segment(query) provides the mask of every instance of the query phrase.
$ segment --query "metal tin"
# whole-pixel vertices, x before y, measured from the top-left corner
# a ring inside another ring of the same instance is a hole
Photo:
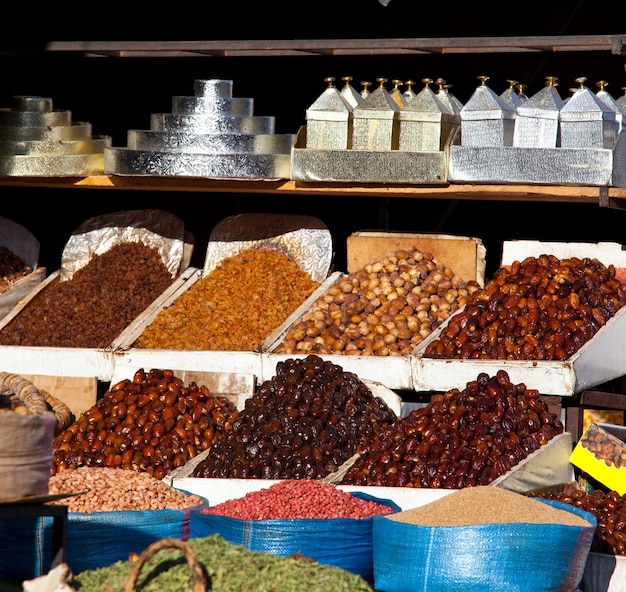
[[[290,178],[291,150],[296,134],[274,134],[275,121],[273,117],[254,117],[253,112],[253,99],[232,97],[232,80],[194,80],[194,97],[173,97],[171,114],[152,114],[150,118],[151,130],[127,130],[127,148],[107,148],[104,152],[104,169],[107,174],[128,175],[172,176],[248,179]]]
[[[454,115],[444,107],[430,87],[432,79],[423,79],[425,85],[405,106],[398,114],[399,140],[398,149],[411,152],[432,151],[438,151],[443,150],[451,134],[460,123],[460,117]]]
[[[546,86],[527,100],[519,104],[514,128],[513,147],[523,147],[554,148],[560,145],[559,128],[559,115],[564,103],[557,90],[555,77],[547,77]]]
[[[610,111],[615,112],[615,132],[616,138],[622,128],[622,112],[614,99],[605,89],[608,84],[606,81],[599,81],[597,84],[600,90],[596,92],[596,96],[609,112]]]
[[[334,85],[334,78],[330,77],[325,79],[329,86],[323,92],[306,111],[307,130],[306,137],[306,147],[311,149],[326,150],[347,149],[351,148],[352,106],[342,94]]]
[[[366,97],[353,111],[352,150],[363,150],[386,151],[398,149],[398,116],[400,109],[397,103],[391,96],[384,86],[386,79],[378,78],[379,86]]]
[[[615,113],[607,109],[591,90],[585,86],[586,78],[582,77],[576,80],[579,87],[561,109],[560,114],[561,148],[597,148],[612,149],[616,143],[615,124]]]
[[[70,110],[53,110],[52,98],[26,95],[13,97],[11,109],[0,109],[0,176],[84,176],[102,174],[104,165],[103,149],[111,146],[111,138],[107,136],[92,137],[90,123],[73,123]]]
[[[466,146],[511,146],[513,140],[515,113],[486,83],[488,77],[480,76],[481,85],[477,87],[468,101],[461,110],[461,145]]]

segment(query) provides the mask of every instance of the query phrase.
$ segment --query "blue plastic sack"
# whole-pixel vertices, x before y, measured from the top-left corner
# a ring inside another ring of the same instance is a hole
[[[381,592],[512,592],[572,592],[581,580],[597,524],[595,515],[560,501],[532,498],[575,514],[590,522],[590,527],[552,524],[506,523],[460,526],[424,526],[406,523],[380,516],[374,517],[373,532],[374,566],[374,588]]]
[[[356,519],[341,518],[331,519],[291,519],[245,520],[212,514],[203,514],[201,506],[192,510],[190,518],[190,538],[201,537],[218,534],[228,542],[244,546],[249,550],[265,552],[280,556],[286,556],[298,553],[304,554],[321,564],[333,565],[367,578],[372,576],[373,569],[372,518]],[[379,498],[360,492],[353,492],[355,497],[385,505],[395,512],[401,510],[393,501]]]
[[[173,537],[186,540],[190,537],[190,508],[181,510],[138,510],[97,512],[91,513],[69,512],[66,536],[66,562],[75,574],[88,570],[107,566],[119,560],[128,560],[130,553],[140,554],[148,545],[164,538]],[[17,581],[36,578],[49,572],[52,553],[52,539],[53,517],[29,518],[0,519],[0,578]]]

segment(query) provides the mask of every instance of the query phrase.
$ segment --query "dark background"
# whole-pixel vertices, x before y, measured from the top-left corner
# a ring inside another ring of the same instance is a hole
[[[585,76],[591,89],[601,79],[610,83],[606,90],[618,99],[626,85],[625,58],[607,51],[491,54],[413,55],[262,57],[129,58],[58,56],[39,51],[48,41],[130,41],[266,39],[304,39],[598,35],[621,34],[626,10],[616,3],[548,1],[507,4],[500,2],[425,2],[421,0],[391,0],[386,8],[376,0],[304,2],[227,2],[178,5],[135,4],[67,5],[32,10],[24,4],[23,14],[4,19],[0,45],[0,107],[8,107],[14,95],[38,95],[52,98],[55,109],[71,110],[73,120],[91,122],[94,135],[111,135],[113,146],[125,147],[128,129],[149,129],[150,113],[170,112],[173,95],[192,96],[194,79],[232,79],[234,96],[254,98],[254,114],[276,116],[276,133],[295,133],[305,122],[305,111],[325,88],[324,78],[352,76],[356,86],[361,80],[443,78],[453,85],[451,91],[464,103],[478,84],[477,76],[489,76],[488,85],[499,95],[510,78],[526,84],[529,96],[543,88],[547,76],[557,76],[561,95],[564,99],[578,77]],[[72,231],[90,216],[126,209],[160,208],[180,216],[197,241],[192,264],[202,267],[210,229],[224,217],[248,211],[317,215],[331,230],[336,248],[336,269],[345,270],[345,239],[352,231],[368,229],[455,234],[482,238],[488,253],[488,272],[498,265],[502,240],[521,239],[624,242],[625,211],[597,206],[568,203],[461,201],[446,199],[389,199],[373,197],[317,197],[244,194],[1,187],[0,214],[27,227],[41,242],[40,264],[52,271],[59,267],[62,250]]]

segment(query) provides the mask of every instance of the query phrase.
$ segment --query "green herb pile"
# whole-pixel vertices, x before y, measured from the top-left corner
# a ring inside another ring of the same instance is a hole
[[[187,543],[195,552],[197,561],[203,566],[207,577],[207,590],[219,592],[300,592],[330,590],[334,592],[372,592],[372,588],[364,579],[341,568],[292,557],[280,557],[267,553],[251,551],[242,546],[229,543],[218,535],[188,539]],[[181,551],[174,549],[163,549],[144,563],[135,586],[136,592],[187,592],[193,588],[191,569]],[[123,592],[133,565],[132,561],[119,561],[109,566],[81,572],[75,576],[71,583],[77,592]]]

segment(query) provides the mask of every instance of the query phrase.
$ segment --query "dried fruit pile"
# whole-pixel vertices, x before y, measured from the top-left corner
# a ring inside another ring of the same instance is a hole
[[[0,344],[29,346],[107,348],[119,334],[174,281],[157,249],[133,242],[118,243],[102,255],[94,255],[86,265],[74,273],[73,278],[62,282],[58,277],[39,292],[0,332]]]
[[[596,259],[559,259],[553,255],[544,255],[514,262],[509,269],[501,267],[483,289],[472,294],[463,310],[453,317],[438,338],[429,343],[425,350],[425,357],[476,359],[563,360],[570,357],[597,333],[600,328],[626,303],[626,287],[616,278],[614,266],[607,267]]]
[[[291,259],[283,253],[265,248],[247,250],[225,260],[206,276],[200,279],[170,305],[162,310],[133,345],[139,348],[186,350],[229,350],[234,351],[255,350],[319,285]]]
[[[191,382],[187,385],[170,370],[153,369],[147,372],[142,369],[136,372],[132,380],[125,379],[114,385],[90,408],[65,430],[56,436],[53,443],[53,474],[64,469],[88,466],[121,468],[147,472],[160,479],[213,445],[228,432],[237,416],[237,410],[229,399],[212,395],[207,387]]]
[[[472,486],[489,484],[557,435],[563,432],[563,426],[556,414],[550,412],[545,401],[536,390],[529,389],[523,384],[512,384],[506,371],[500,370],[492,378],[483,372],[463,390],[453,389],[443,394],[434,395],[427,406],[414,410],[405,418],[399,420],[369,441],[358,459],[352,464],[343,477],[342,484],[459,489]]]
[[[625,556],[626,552],[626,495],[621,495],[615,491],[608,491],[596,490],[590,493],[576,488],[566,486],[560,492],[545,492],[533,494],[537,497],[564,502],[593,514],[597,520],[597,525],[591,549],[594,552]]]
[[[33,270],[31,266],[27,265],[25,261],[6,247],[0,245],[0,293],[4,292],[10,288],[18,280],[30,274]]]
[[[277,364],[276,375],[261,385],[239,413],[231,429],[209,449],[206,456],[194,470],[193,477],[216,478],[220,477],[281,479],[322,478],[335,471],[357,451],[359,447],[398,418],[385,402],[374,396],[371,391],[354,373],[344,372],[341,367],[314,355],[302,359],[288,359]]]

